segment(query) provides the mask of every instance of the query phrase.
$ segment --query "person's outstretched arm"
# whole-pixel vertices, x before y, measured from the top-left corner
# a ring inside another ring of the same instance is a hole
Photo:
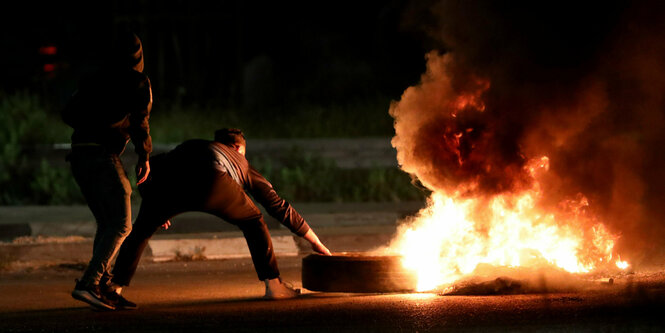
[[[257,171],[250,167],[249,173],[250,181],[250,185],[249,189],[251,194],[259,203],[265,207],[267,212],[295,234],[304,238],[311,244],[313,250],[318,253],[326,255],[331,255],[329,250],[320,240],[301,215],[285,200],[278,195],[270,183]]]

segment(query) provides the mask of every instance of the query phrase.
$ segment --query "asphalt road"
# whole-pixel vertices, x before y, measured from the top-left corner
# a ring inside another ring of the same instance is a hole
[[[70,297],[75,278],[80,275],[80,265],[30,269],[0,273],[0,332],[38,331],[43,332],[156,332],[211,331],[251,332],[259,331],[312,332],[422,332],[433,331],[532,332],[536,331],[629,332],[662,332],[665,328],[665,273],[640,274],[591,291],[561,294],[473,296],[445,296],[424,293],[406,294],[358,294],[305,292],[300,298],[280,301],[265,301],[260,299],[264,291],[262,282],[257,281],[250,259],[231,259],[202,261],[155,263],[145,262],[140,266],[132,285],[123,292],[127,298],[138,303],[140,308],[134,311],[96,312]],[[283,278],[300,287],[300,257],[278,258]]]

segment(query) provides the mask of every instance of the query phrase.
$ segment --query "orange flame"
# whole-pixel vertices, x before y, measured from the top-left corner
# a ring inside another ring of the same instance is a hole
[[[563,201],[557,208],[544,208],[545,191],[538,182],[549,169],[550,161],[546,156],[534,158],[521,151],[519,143],[508,140],[506,158],[500,153],[495,154],[495,139],[505,139],[496,130],[493,115],[487,113],[484,97],[489,96],[490,80],[467,72],[458,72],[453,52],[442,55],[434,52],[428,54],[427,70],[419,85],[407,89],[399,102],[391,105],[390,113],[395,119],[395,136],[391,142],[397,150],[397,159],[402,170],[415,176],[421,184],[433,191],[427,206],[401,226],[387,251],[403,256],[403,265],[417,274],[418,290],[422,291],[449,286],[456,281],[474,272],[479,265],[538,268],[553,267],[573,273],[588,273],[597,269],[628,268],[629,264],[614,254],[617,237],[591,214],[589,201],[581,194],[575,198]],[[483,179],[490,186],[490,191],[483,191]],[[497,180],[507,180],[498,185],[492,185]],[[489,198],[487,193],[500,193]],[[499,122],[496,126],[511,124]],[[425,149],[419,150],[424,142]]]
[[[612,235],[602,224],[582,214],[588,203],[584,196],[566,203],[567,212],[560,214],[544,212],[536,204],[540,196],[539,184],[535,181],[532,189],[516,194],[502,194],[489,199],[473,198],[462,198],[457,195],[450,196],[442,193],[434,193],[430,198],[427,207],[422,210],[407,224],[401,227],[390,247],[391,251],[403,256],[403,265],[417,275],[417,290],[424,291],[446,286],[473,272],[479,264],[513,267],[531,267],[554,266],[572,273],[586,273],[611,262],[616,236]],[[533,176],[540,171],[546,171],[550,163],[546,156],[532,161],[526,166]],[[615,262],[618,268],[626,268],[628,264],[619,260]]]

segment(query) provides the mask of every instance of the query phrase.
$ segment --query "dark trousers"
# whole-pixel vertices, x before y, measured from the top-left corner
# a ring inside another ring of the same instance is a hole
[[[132,227],[131,220],[131,208],[130,203],[131,187],[121,161],[118,155],[108,153],[100,146],[73,147],[72,153],[67,158],[70,162],[73,175],[83,194],[91,211],[95,218],[97,226],[93,244],[93,251],[91,259],[81,279],[84,284],[89,285],[98,284],[103,275],[109,275],[111,261],[118,251],[124,239],[129,234]]]
[[[186,179],[180,182],[172,179],[182,179],[182,175],[176,178],[171,175],[155,175],[139,187],[143,198],[138,215],[131,232],[120,249],[113,271],[113,283],[124,286],[129,285],[138,265],[140,258],[152,235],[168,220],[174,216],[189,211],[200,211],[210,213],[238,226],[246,239],[259,280],[278,278],[279,273],[270,235],[260,211],[244,191],[227,173],[215,171],[212,178],[206,181],[201,179]]]

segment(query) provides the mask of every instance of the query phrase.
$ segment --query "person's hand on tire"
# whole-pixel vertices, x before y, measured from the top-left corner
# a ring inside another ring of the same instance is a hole
[[[331,254],[331,253],[328,248],[319,241],[318,243],[312,243],[312,249],[316,252],[320,254],[330,256]]]
[[[312,229],[311,229],[307,231],[307,233],[302,237],[304,238],[308,241],[309,241],[314,251],[320,254],[329,256],[332,254],[331,253],[327,247],[322,243]]]

